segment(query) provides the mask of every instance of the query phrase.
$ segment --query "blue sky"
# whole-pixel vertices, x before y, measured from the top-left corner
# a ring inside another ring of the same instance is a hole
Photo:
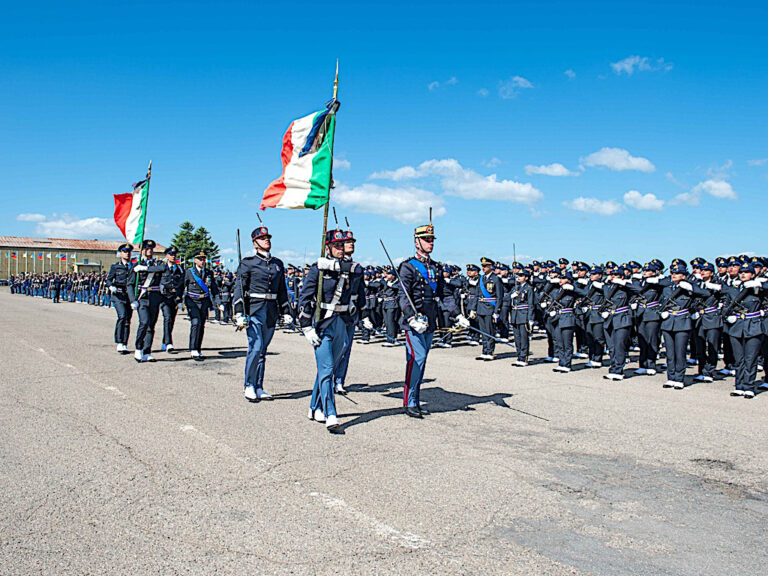
[[[208,228],[225,251],[233,251],[234,229],[252,230],[264,187],[280,174],[280,140],[290,121],[318,109],[329,99],[336,57],[341,67],[333,204],[341,216],[348,216],[358,237],[358,256],[364,262],[383,262],[378,237],[399,257],[410,253],[412,227],[426,220],[429,204],[436,208],[437,258],[461,264],[487,256],[511,261],[513,242],[520,258],[578,258],[591,261],[707,256],[743,252],[768,253],[760,218],[768,209],[768,148],[766,4],[739,2],[441,2],[337,3],[167,2],[86,3],[9,4],[0,27],[0,163],[3,173],[0,231],[5,234],[119,239],[112,217],[112,193],[128,192],[152,158],[154,167],[149,212],[150,236],[166,243],[183,219]],[[261,215],[274,234],[274,251],[295,264],[318,253],[322,212],[271,210]]]

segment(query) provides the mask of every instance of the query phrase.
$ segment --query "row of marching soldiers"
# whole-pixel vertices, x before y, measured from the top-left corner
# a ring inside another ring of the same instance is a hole
[[[455,335],[447,314],[457,303],[470,322],[467,344],[483,346],[477,360],[492,361],[497,344],[514,346],[517,358],[512,365],[525,368],[530,362],[530,337],[536,332],[546,334],[548,351],[543,361],[555,364],[552,371],[566,373],[572,371],[574,359],[586,359],[585,368],[602,368],[608,353],[608,372],[603,378],[623,381],[630,350],[640,353],[635,376],[653,376],[663,367],[666,371],[665,388],[684,389],[686,369],[691,364],[698,369],[693,381],[711,382],[718,377],[736,377],[732,396],[754,397],[756,390],[768,388],[768,376],[757,383],[758,369],[768,366],[768,269],[763,258],[744,256],[716,259],[714,264],[698,257],[688,264],[680,259],[674,259],[665,275],[665,266],[658,258],[643,265],[634,261],[623,264],[590,265],[566,260],[534,262],[528,267],[516,262],[510,267],[483,257],[479,265],[468,264],[465,277],[456,266],[442,266],[446,290],[438,322],[444,333],[432,346],[450,347]],[[375,332],[386,338],[385,346],[396,346],[398,333],[397,277],[392,269],[366,269],[366,304],[374,329],[363,330],[362,341],[367,342]],[[724,359],[724,366],[718,371],[718,360]],[[664,357],[659,353],[664,344]]]

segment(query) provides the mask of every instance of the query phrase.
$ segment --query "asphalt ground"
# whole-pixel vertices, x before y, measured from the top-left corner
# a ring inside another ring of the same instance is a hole
[[[663,375],[610,382],[600,377],[607,369],[555,374],[547,364],[513,369],[511,348],[498,347],[499,359],[489,363],[476,362],[477,347],[432,350],[422,397],[433,414],[420,422],[402,415],[403,349],[355,343],[348,380],[349,396],[336,398],[343,432],[335,436],[306,418],[315,362],[310,345],[298,334],[277,333],[270,349],[265,387],[276,400],[251,405],[242,398],[245,335],[225,326],[208,325],[204,343],[206,362],[158,352],[156,364],[139,364],[113,350],[114,310],[12,295],[4,288],[0,300],[0,574],[266,574],[445,574],[750,575],[765,573],[768,520],[768,394],[749,400],[728,397],[733,379],[689,386],[681,391],[662,389]],[[175,343],[185,347],[189,323],[178,318]],[[534,340],[533,355],[544,356],[545,340]]]

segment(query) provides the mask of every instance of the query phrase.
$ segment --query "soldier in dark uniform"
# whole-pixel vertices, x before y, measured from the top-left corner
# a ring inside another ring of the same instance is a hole
[[[251,402],[263,400],[271,400],[272,396],[263,390],[263,384],[267,349],[273,336],[279,313],[282,312],[285,324],[292,322],[285,280],[284,263],[271,255],[271,236],[266,226],[260,226],[253,230],[251,236],[256,255],[242,259],[236,272],[233,296],[234,300],[235,322],[238,327],[246,329],[248,340],[248,350],[245,366],[244,393],[246,399]]]
[[[535,304],[534,291],[529,282],[532,270],[525,268],[519,268],[516,273],[516,282],[509,296],[510,323],[517,352],[517,358],[513,366],[524,367],[528,365],[529,349],[529,335],[533,328],[533,321]]]
[[[660,314],[662,319],[661,328],[664,340],[667,360],[667,375],[668,379],[663,386],[667,388],[683,389],[685,385],[684,381],[686,366],[686,355],[689,341],[693,328],[692,316],[694,312],[692,306],[695,298],[706,298],[709,294],[697,285],[688,281],[688,271],[684,260],[670,266],[670,282],[664,287],[661,297],[662,303]]]
[[[632,323],[629,301],[633,295],[639,293],[639,288],[624,276],[626,269],[622,266],[613,266],[607,270],[609,276],[603,288],[604,303],[600,313],[604,319],[605,331],[611,357],[611,363],[608,374],[604,375],[604,379],[615,380],[624,380],[624,366],[626,362]]]
[[[757,375],[758,360],[764,335],[763,318],[765,314],[763,301],[768,295],[766,285],[761,279],[757,279],[754,266],[750,261],[739,266],[739,284],[727,288],[728,299],[724,310],[727,331],[730,338],[735,360],[736,374],[735,387],[730,396],[740,396],[751,399],[755,397],[755,382]]]
[[[344,245],[347,239],[345,232],[338,230],[329,230],[325,236],[326,256],[319,259],[310,269],[303,283],[299,299],[299,322],[304,335],[314,348],[317,370],[309,411],[309,418],[316,421],[325,422],[326,428],[333,433],[340,426],[336,410],[333,379],[346,347],[350,327],[354,322],[351,310],[353,290],[356,290],[356,302],[364,302],[365,292],[360,265],[345,257]],[[365,308],[361,311],[364,326],[370,330],[372,325],[368,319],[369,310]],[[318,287],[322,281],[320,295],[321,301],[317,303]]]
[[[372,335],[373,328],[378,324],[376,315],[378,294],[381,284],[381,280],[376,275],[376,267],[371,267],[365,271],[368,279],[364,280],[365,302],[364,308],[367,310],[367,315],[372,325],[372,329],[363,328],[361,340],[362,344],[368,344]]]
[[[477,313],[479,329],[487,334],[482,336],[482,354],[475,359],[479,360],[488,361],[492,360],[496,342],[493,336],[496,332],[495,325],[499,320],[504,292],[504,287],[499,277],[493,272],[494,264],[493,260],[484,257],[480,259],[483,272],[478,283],[479,295],[477,307]]]
[[[694,330],[694,336],[697,340],[696,348],[698,355],[698,375],[693,379],[702,382],[713,382],[718,358],[718,352],[723,330],[723,322],[721,311],[726,294],[725,285],[715,274],[715,266],[708,262],[704,262],[701,267],[699,286],[708,292],[709,296],[700,301],[700,318],[696,323]]]
[[[430,413],[420,404],[420,391],[427,359],[437,325],[437,301],[445,296],[445,285],[437,263],[431,259],[435,237],[433,224],[416,227],[414,234],[415,256],[401,263],[399,269],[400,285],[398,300],[402,314],[401,327],[406,331],[406,370],[403,399],[406,414],[410,417],[419,418]],[[451,318],[464,328],[469,327],[469,321],[455,309]]]
[[[655,375],[657,358],[659,353],[661,328],[660,306],[661,294],[665,286],[669,284],[668,280],[660,278],[658,267],[650,261],[642,267],[641,280],[634,283],[640,287],[640,293],[632,299],[635,300],[639,351],[639,368],[633,372],[637,375]]]
[[[350,276],[350,281],[353,285],[350,286],[352,293],[350,300],[351,307],[349,313],[352,321],[347,326],[347,343],[337,368],[334,373],[334,392],[342,394],[347,394],[344,386],[348,369],[354,337],[355,327],[358,321],[359,315],[359,311],[357,307],[358,288],[356,282],[364,282],[362,274],[357,273]],[[352,231],[348,229],[345,233],[344,252],[344,260],[353,261],[356,241]]]
[[[111,265],[107,278],[107,283],[117,315],[114,337],[118,354],[128,354],[127,343],[130,332],[130,327],[133,310],[130,303],[129,294],[129,278],[132,266],[131,261],[131,254],[134,247],[130,244],[121,244],[118,249],[121,260]]]
[[[221,284],[219,288],[219,305],[222,315],[222,322],[229,325],[232,321],[232,296],[234,288],[234,282],[232,272],[227,272],[226,274],[222,274]]]
[[[554,367],[552,371],[565,373],[570,372],[574,349],[574,334],[576,323],[575,309],[574,305],[577,297],[572,274],[562,267],[558,277],[560,286],[553,292],[553,302],[548,313],[552,320],[552,324],[557,333],[557,341],[560,347],[557,352],[558,366]]]
[[[168,247],[165,252],[165,262],[160,285],[162,294],[161,309],[163,317],[163,331],[162,350],[171,353],[175,352],[172,335],[177,314],[178,305],[183,298],[185,270],[175,261],[179,250],[174,247]]]
[[[445,336],[441,339],[440,347],[445,348],[452,348],[453,338],[451,316],[454,310],[460,309],[461,303],[461,297],[462,281],[458,273],[458,268],[449,265],[443,266],[443,277],[445,285],[445,297],[438,303],[439,307],[441,321],[438,326],[449,330]]]
[[[155,360],[151,355],[151,349],[157,320],[162,299],[160,284],[165,265],[154,258],[154,248],[157,244],[152,240],[144,240],[141,248],[142,261],[131,269],[128,284],[128,293],[132,308],[138,311],[139,325],[136,336],[134,357],[137,362],[151,362]]]
[[[604,300],[603,289],[604,285],[603,278],[603,268],[594,265],[589,271],[589,282],[581,299],[581,306],[585,316],[585,335],[589,359],[585,366],[589,368],[602,368],[602,361],[606,347],[606,341],[604,324],[605,318],[599,313]]]
[[[385,270],[384,283],[380,292],[383,301],[382,306],[384,314],[384,320],[386,327],[387,341],[381,345],[387,347],[395,347],[399,330],[400,310],[398,302],[399,281],[397,278],[393,269],[389,268]]]
[[[510,267],[506,264],[496,262],[495,273],[501,281],[504,291],[499,316],[499,320],[496,324],[496,334],[502,342],[509,342],[510,330],[509,318],[510,312],[510,294],[514,288],[516,283],[515,276],[510,276]]]
[[[184,285],[185,304],[190,321],[189,349],[191,357],[197,361],[205,359],[201,352],[205,328],[205,324],[210,310],[218,296],[218,288],[212,271],[206,267],[207,257],[205,252],[201,251],[194,255],[193,265],[185,270]]]
[[[466,266],[467,276],[466,283],[462,293],[464,313],[469,320],[472,328],[479,329],[477,317],[477,307],[479,296],[479,290],[478,286],[480,278],[479,276],[480,268],[475,264],[469,264]],[[480,337],[479,333],[473,330],[468,332],[467,339],[467,343],[471,346],[480,346]]]

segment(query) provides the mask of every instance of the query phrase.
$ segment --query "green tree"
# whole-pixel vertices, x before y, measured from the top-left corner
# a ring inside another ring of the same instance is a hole
[[[187,221],[181,223],[178,231],[171,241],[171,245],[175,246],[179,251],[178,257],[185,265],[192,255],[194,248],[192,247],[195,236],[195,227],[191,222]]]
[[[204,251],[210,261],[220,256],[220,248],[212,239],[210,234],[205,227],[201,226],[194,231],[192,245],[192,256],[200,251]]]

